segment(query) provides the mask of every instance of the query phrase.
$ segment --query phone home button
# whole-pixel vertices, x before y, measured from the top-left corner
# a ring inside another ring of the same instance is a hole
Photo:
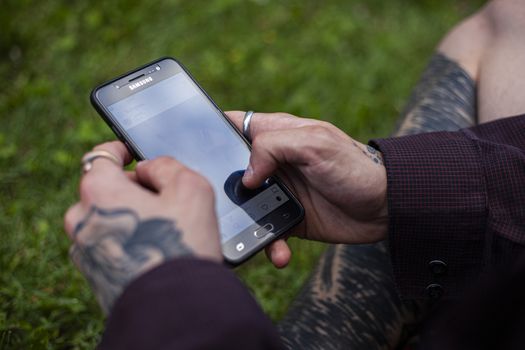
[[[273,224],[269,223],[266,224],[262,226],[258,229],[254,231],[254,236],[259,239],[265,237],[268,233],[272,232],[274,228]]]

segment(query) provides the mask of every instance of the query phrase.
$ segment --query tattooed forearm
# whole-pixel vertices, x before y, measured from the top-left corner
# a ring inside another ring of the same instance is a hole
[[[74,233],[75,242],[71,249],[71,258],[88,280],[93,288],[98,300],[106,314],[110,311],[113,304],[129,283],[143,273],[169,259],[174,257],[192,255],[191,251],[182,241],[182,234],[171,220],[157,219],[141,220],[134,211],[127,209],[115,210],[111,211],[93,207],[87,216],[77,227]]]
[[[367,145],[364,149],[357,144],[356,142],[352,141],[352,143],[356,148],[360,149],[363,154],[375,163],[379,165],[384,165],[384,163],[382,153],[373,147],[369,145]]]
[[[388,349],[398,348],[413,332],[424,315],[425,304],[414,301],[402,301],[396,291],[391,268],[387,242],[383,241],[376,244],[348,245],[331,245],[323,255],[313,274],[289,309],[287,314],[277,327],[287,349]]]

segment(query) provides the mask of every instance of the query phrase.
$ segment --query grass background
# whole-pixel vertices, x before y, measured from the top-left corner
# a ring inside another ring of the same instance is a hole
[[[169,55],[179,58],[223,109],[252,109],[258,111],[285,111],[298,115],[315,117],[330,121],[361,141],[389,134],[402,107],[434,47],[449,28],[483,4],[481,0],[366,0],[288,1],[266,0],[173,0],[156,3],[136,1],[53,1],[5,0],[0,3],[0,228],[0,349],[88,349],[94,347],[103,329],[103,318],[88,286],[68,260],[68,242],[62,228],[62,214],[75,201],[80,170],[78,158],[95,144],[114,137],[89,104],[88,95],[94,85],[160,56]],[[278,272],[260,255],[237,271],[256,296],[267,313],[275,320],[279,319],[309,273],[322,249],[322,245],[291,240],[295,255],[290,267]]]

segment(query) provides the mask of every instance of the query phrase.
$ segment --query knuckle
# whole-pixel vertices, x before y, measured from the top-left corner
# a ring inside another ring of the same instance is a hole
[[[264,134],[260,134],[252,140],[252,145],[251,143],[252,150],[252,154],[254,150],[259,150],[261,147],[263,143],[263,139],[265,136]]]
[[[172,159],[166,156],[161,156],[159,157],[149,161],[149,168],[154,169],[162,167],[164,167],[169,164]]]
[[[151,161],[150,165],[147,170],[151,176],[156,177],[165,177],[172,176],[176,172],[176,168],[177,162],[172,158],[166,156],[162,156]]]
[[[304,117],[293,114],[286,112],[275,112],[277,113],[272,113],[274,114],[281,117],[286,118],[301,119],[305,119]]]
[[[286,118],[298,118],[298,117],[289,113],[285,112],[275,112],[277,113],[272,113],[275,115],[279,117]]]
[[[261,133],[258,137],[254,138],[252,142],[252,148],[257,150],[265,148],[268,143],[272,141],[273,135],[270,133]]]
[[[312,135],[320,142],[339,142],[342,138],[346,139],[348,136],[341,130],[331,123],[323,121],[321,121],[316,125],[310,126]]]
[[[153,161],[155,162],[159,162],[157,163],[167,165],[172,164],[176,162],[172,157],[166,156],[160,156]]]
[[[191,188],[195,191],[202,193],[208,193],[212,194],[213,190],[211,185],[204,177],[189,169],[184,169],[180,174],[179,178],[182,183]]]
[[[269,144],[270,140],[267,134],[262,134],[258,136],[260,137],[255,138],[252,142],[252,151],[251,155],[252,159],[260,157],[268,152]]]
[[[330,122],[322,120],[321,120],[318,121],[320,127],[321,126],[327,129],[328,130],[332,130],[332,132],[335,128],[336,130],[336,126]]]
[[[325,125],[321,124],[317,125],[314,125],[306,127],[306,130],[313,136],[317,138],[323,138],[330,137],[332,134],[332,130],[331,132],[330,128]]]
[[[322,160],[327,149],[338,148],[340,147],[340,143],[337,136],[334,131],[330,129],[323,125],[312,125],[304,128],[305,135],[304,139],[309,141],[303,145],[302,150],[303,154],[309,159],[313,161]]]
[[[186,192],[191,193],[191,198],[194,199],[198,198],[213,201],[215,197],[213,188],[211,184],[204,177],[189,169],[183,169],[177,176],[173,185],[182,189]]]
[[[277,112],[279,113],[274,113],[274,116],[278,117],[286,121],[290,126],[295,125],[301,125],[310,121],[311,121],[311,119],[284,112]]]
[[[196,205],[202,208],[212,207],[215,202],[215,195],[211,184],[202,176],[188,169],[183,169],[172,182],[173,188],[177,194],[178,202],[182,203],[187,208],[194,208]]]

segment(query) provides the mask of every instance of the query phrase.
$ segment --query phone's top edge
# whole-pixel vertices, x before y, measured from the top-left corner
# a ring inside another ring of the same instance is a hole
[[[127,71],[121,74],[110,80],[103,82],[99,84],[93,88],[90,94],[90,100],[92,104],[96,103],[98,97],[97,94],[100,89],[117,81],[137,71],[139,71],[154,64],[158,63],[165,60],[171,60],[182,66],[180,62],[176,58],[169,56],[163,56],[140,66],[133,69]]]
[[[109,101],[107,99],[116,101],[131,94],[137,93],[143,90],[143,86],[137,89],[133,89],[134,91],[129,94],[125,94],[123,89],[118,89],[122,92],[107,90],[113,85],[119,88],[118,84],[122,87],[126,84],[130,84],[125,80],[129,77],[135,74],[143,73],[148,76],[152,73],[147,71],[156,65],[164,68],[159,71],[158,82],[167,78],[170,71],[178,70],[185,71],[185,70],[181,63],[175,58],[167,56],[164,56],[128,71],[98,85],[91,91],[90,98],[91,104],[96,108],[100,108],[101,103],[105,104]]]

